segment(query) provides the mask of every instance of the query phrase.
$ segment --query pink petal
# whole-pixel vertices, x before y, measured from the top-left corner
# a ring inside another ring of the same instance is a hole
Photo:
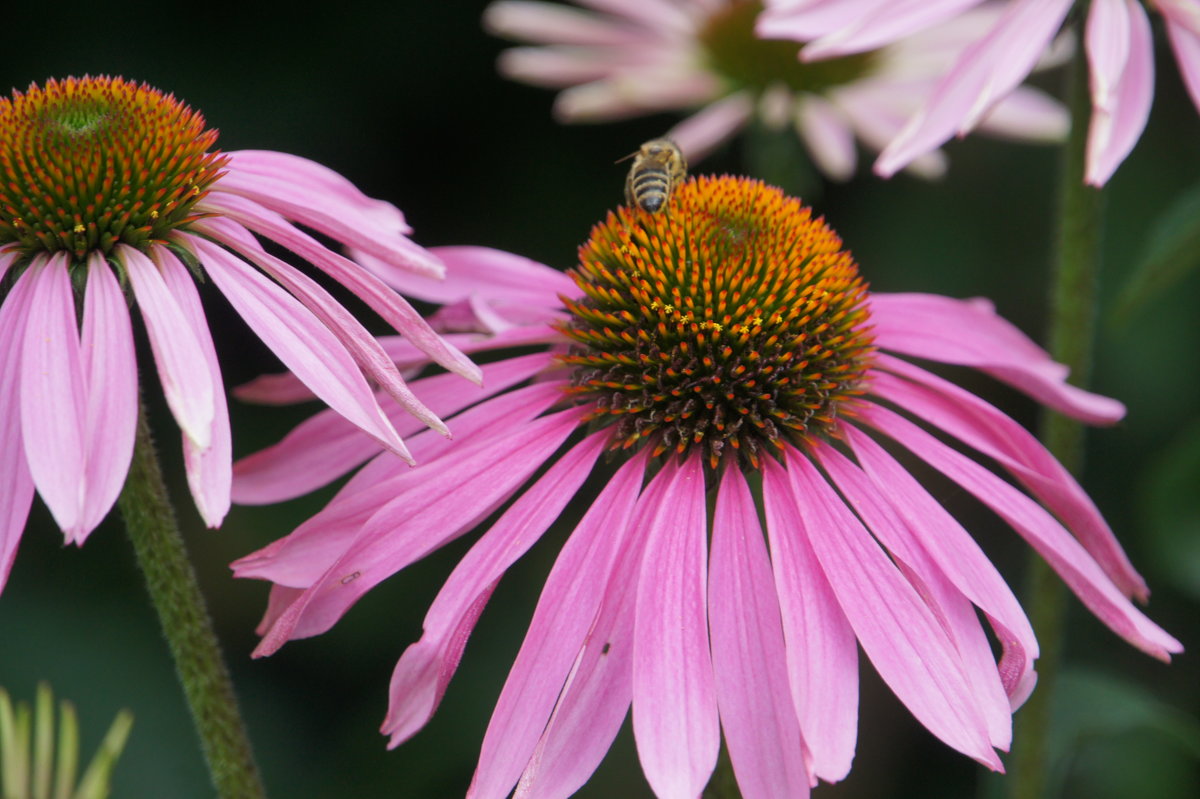
[[[84,530],[89,531],[98,525],[114,504],[124,484],[132,456],[138,411],[138,376],[131,323],[125,297],[115,276],[100,253],[89,255],[81,340],[81,366],[87,393],[85,414],[86,460]]]
[[[408,452],[380,408],[362,374],[335,336],[293,297],[225,249],[194,236],[187,243],[198,255],[210,277],[248,325],[290,370],[309,386],[319,398],[377,440],[387,449],[403,456]]]
[[[814,61],[873,50],[945,21],[971,7],[979,4],[982,0],[890,0],[889,2],[877,3],[875,8],[854,17],[852,22],[831,33],[825,35],[805,47],[802,53],[805,61]]]
[[[362,526],[380,508],[401,494],[420,496],[420,489],[413,485],[437,480],[437,470],[431,467],[441,458],[461,458],[495,435],[501,423],[508,429],[520,429],[562,399],[562,384],[538,384],[508,392],[464,412],[454,420],[464,443],[449,440],[426,431],[412,438],[413,449],[422,464],[415,470],[395,458],[377,457],[354,476],[325,508],[307,520],[291,534],[233,563],[235,576],[258,578],[300,587],[310,587],[325,571],[355,541]]]
[[[741,795],[747,799],[809,796],[809,778],[805,768],[801,732],[794,706],[779,699],[790,694],[781,617],[771,568],[755,506],[745,479],[738,468],[727,468],[720,485],[713,522],[710,580],[709,619],[717,700],[727,747]]]
[[[1065,383],[1068,368],[1049,359],[1049,355],[1011,324],[997,315],[987,300],[959,300],[928,294],[875,294],[870,297],[871,320],[879,347],[911,356],[976,368],[1014,387],[1055,410],[1092,424],[1110,424],[1123,417],[1125,410],[1121,403]]]
[[[443,246],[430,249],[446,266],[446,275],[442,281],[410,276],[401,283],[392,282],[393,287],[407,295],[431,302],[446,304],[478,295],[494,301],[553,309],[561,308],[560,294],[575,296],[580,292],[573,280],[563,272],[527,258],[500,250],[476,246]]]
[[[1032,666],[1040,651],[1031,625],[1011,590],[972,537],[907,471],[870,438],[852,427],[846,426],[846,437],[855,455],[875,487],[906,524],[897,528],[899,535],[910,533],[909,548],[922,550],[964,596],[985,612],[1004,651],[998,667],[1002,683],[1013,707],[1019,706],[1027,697],[1037,678]]]
[[[335,412],[327,409],[302,422],[278,443],[239,460],[235,466],[234,499],[241,504],[268,504],[303,495],[331,482],[380,452],[379,444]],[[484,365],[485,390],[471,385],[464,385],[458,376],[445,373],[414,381],[412,385],[433,412],[447,418],[473,403],[485,400],[528,379],[548,365],[552,356],[546,352]],[[383,407],[402,436],[420,431],[421,424],[386,401]]]
[[[637,34],[637,30],[628,24],[620,24],[618,20],[559,4],[518,0],[503,0],[489,4],[483,15],[483,26],[489,33],[511,39],[543,44],[565,44],[599,46],[625,45]]]
[[[815,448],[815,454],[839,491],[883,546],[946,631],[959,655],[960,665],[986,721],[989,741],[994,746],[1007,751],[1012,739],[1011,707],[993,657],[991,647],[971,603],[953,583],[944,569],[929,556],[920,542],[920,528],[910,528],[861,470],[830,446],[824,445]]]
[[[72,286],[64,253],[47,259],[36,259],[20,281],[29,283],[19,383],[22,433],[30,473],[39,493],[69,541],[81,540],[87,534],[85,509],[86,483],[86,421],[87,399],[80,354],[80,344]]]
[[[643,771],[659,799],[696,799],[715,767],[720,741],[714,679],[707,630],[707,575],[706,552],[707,527],[703,469],[699,457],[690,457],[678,468],[672,461],[663,467],[665,485],[660,501],[639,517],[638,530],[648,539],[637,588],[633,662],[633,727]]]
[[[749,92],[736,92],[711,103],[675,125],[666,135],[677,143],[689,161],[698,161],[746,124],[754,112],[753,98]]]
[[[807,459],[789,450],[787,454],[788,475],[791,479],[797,536],[806,536],[848,620],[880,676],[918,720],[945,743],[993,769],[1003,769],[988,740],[986,719],[963,673],[960,658],[938,619]]]
[[[159,248],[153,255],[167,287],[174,297],[182,313],[181,319],[191,330],[203,354],[205,369],[196,369],[209,377],[213,394],[214,416],[210,445],[202,448],[185,435],[183,439],[184,464],[190,491],[199,512],[208,528],[220,527],[230,507],[232,472],[232,452],[229,416],[220,366],[200,298],[191,273],[169,249]]]
[[[850,179],[853,175],[857,164],[857,152],[853,133],[845,117],[835,105],[814,94],[803,97],[797,107],[797,130],[803,138],[815,162],[824,173],[833,179],[842,181]]]
[[[993,135],[1022,140],[1031,140],[1052,143],[1064,141],[1070,129],[1070,115],[1064,105],[1049,95],[1037,89],[1024,85],[1016,88],[997,103],[980,121],[979,129]]]
[[[1148,17],[1140,4],[1132,0],[1106,0],[1093,6],[1089,18],[1087,43],[1093,78],[1094,107],[1088,134],[1085,182],[1094,186],[1103,186],[1138,141],[1148,119],[1154,92],[1154,66],[1152,34]],[[1113,54],[1111,40],[1122,33],[1126,35],[1127,58],[1119,64],[1119,73],[1097,72],[1106,68],[1114,71],[1119,54]],[[1114,17],[1125,22],[1113,24]],[[1100,20],[1096,26],[1091,25],[1093,19]],[[1114,8],[1122,8],[1118,13],[1111,13]]]
[[[493,713],[481,751],[480,762],[468,795],[471,799],[507,796],[530,760],[581,651],[595,637],[594,626],[607,594],[605,589],[616,565],[640,550],[629,542],[630,520],[645,470],[645,457],[637,457],[625,463],[608,482],[568,540],[547,579],[531,624]]]
[[[1035,502],[970,459],[951,449],[900,416],[881,407],[863,403],[858,410],[861,419],[893,438],[974,495],[1011,525],[1050,565],[1094,614],[1115,632],[1140,649],[1167,662],[1171,653],[1182,651],[1180,643],[1138,611],[1115,586],[1081,545],[1051,516]]]
[[[858,659],[855,635],[798,522],[786,473],[769,458],[764,469],[763,494],[771,556],[784,633],[792,700],[811,760],[809,771],[829,782],[838,782],[849,774],[856,744],[858,705]]]
[[[1177,23],[1170,15],[1167,19],[1166,28],[1181,76],[1196,108],[1200,111],[1200,30]]]
[[[934,89],[928,102],[881,154],[875,165],[875,171],[885,177],[890,176],[920,155],[936,148],[956,134],[962,135],[970,131],[996,102],[1013,90],[1032,70],[1059,28],[1071,4],[1071,0],[1013,0],[989,34],[967,48]]]
[[[435,469],[416,467],[408,473],[416,475],[410,488],[376,510],[360,530],[353,543],[298,600],[280,617],[255,650],[255,657],[273,653],[289,639],[312,636],[328,630],[368,589],[449,541],[470,530],[507,499],[554,452],[577,427],[581,413],[574,409],[543,418],[459,451],[454,458]],[[464,484],[477,487],[467,495],[461,490]]]
[[[434,361],[474,382],[478,382],[478,367],[442,339],[402,296],[393,291],[381,280],[362,266],[329,250],[313,238],[292,226],[278,214],[260,207],[253,202],[230,195],[224,195],[207,201],[223,215],[277,242],[314,265],[351,291],[398,331],[404,334]]]
[[[1092,101],[1095,108],[1112,110],[1117,100],[1117,86],[1128,61],[1131,48],[1131,12],[1126,0],[1093,0],[1086,20],[1085,46],[1088,59]]]
[[[31,278],[27,271],[12,287],[0,306],[0,452],[5,453],[0,459],[0,592],[5,585],[12,566],[32,501],[34,486],[28,468],[21,431],[20,393],[21,346],[29,304]],[[0,261],[0,278],[7,270],[7,263]]]
[[[215,403],[212,378],[202,366],[206,363],[203,348],[190,324],[180,325],[180,320],[186,318],[174,294],[168,289],[158,266],[143,253],[126,245],[116,247],[116,256],[128,275],[151,345],[165,397],[174,417],[186,436],[201,450],[210,446],[215,415]]]
[[[368,198],[343,177],[325,167],[298,156],[272,151],[236,151],[228,153],[229,168],[202,203],[206,205],[218,203],[230,194],[239,194],[264,208],[300,222],[344,244],[372,254],[400,269],[436,277],[443,273],[442,265],[428,251],[406,238],[405,234],[411,232],[398,209],[386,202]]]
[[[455,670],[478,615],[506,570],[534,544],[554,521],[587,478],[606,443],[603,434],[595,434],[569,451],[532,485],[479,540],[454,569],[425,616],[422,638],[404,652],[391,677],[389,709],[380,731],[392,737],[388,745],[393,748],[414,734],[432,717]],[[476,779],[487,770],[489,746],[494,750],[497,741],[485,738]],[[497,795],[507,797],[523,766],[502,760],[512,771],[511,780]],[[528,746],[531,751],[550,711],[548,707]],[[513,745],[511,740],[501,739],[501,747]],[[493,717],[493,728],[500,713],[499,705]],[[569,652],[572,659],[578,646]],[[551,697],[551,707],[557,691]]]
[[[1096,506],[1065,468],[1024,428],[989,404],[960,388],[917,367],[886,355],[879,355],[876,363],[883,368],[924,384],[927,388],[877,372],[870,387],[872,392],[900,406],[998,461],[1065,523],[1123,591],[1144,601],[1148,598],[1148,588],[1129,560]]]

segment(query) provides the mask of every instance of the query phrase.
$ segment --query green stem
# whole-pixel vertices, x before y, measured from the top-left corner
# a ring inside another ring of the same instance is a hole
[[[1086,386],[1090,373],[1096,311],[1096,289],[1100,258],[1102,192],[1084,184],[1087,129],[1091,111],[1086,56],[1079,46],[1071,66],[1068,93],[1073,128],[1064,149],[1059,202],[1059,225],[1050,297],[1048,348],[1054,359],[1069,366],[1071,383]],[[1040,799],[1047,795],[1048,771],[1047,755],[1052,697],[1061,664],[1066,591],[1060,580],[1040,557],[1031,554],[1028,570],[1027,606],[1041,649],[1038,687],[1017,716],[1009,791],[1010,799]],[[1058,413],[1045,410],[1041,422],[1041,438],[1051,453],[1071,472],[1080,475],[1084,459],[1084,425]]]
[[[217,640],[169,500],[143,405],[140,409],[134,454],[129,474],[118,504],[166,637],[200,738],[213,783],[221,799],[263,799],[265,795]]]

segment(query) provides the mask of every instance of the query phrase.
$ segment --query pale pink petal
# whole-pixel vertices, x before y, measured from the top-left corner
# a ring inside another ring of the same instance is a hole
[[[392,282],[393,287],[407,295],[431,302],[448,304],[474,296],[480,296],[493,302],[531,305],[548,309],[561,309],[560,293],[576,297],[580,292],[573,280],[563,272],[527,258],[500,250],[477,246],[443,246],[430,249],[446,265],[447,271],[444,280],[434,280],[412,276],[399,283]]]
[[[1182,651],[1180,643],[1137,610],[1108,578],[1088,553],[1054,518],[1035,502],[975,462],[941,443],[912,423],[881,407],[863,403],[858,410],[860,418],[895,439],[935,468],[941,471],[992,509],[1007,522],[1045,559],[1097,618],[1130,643],[1157,658],[1168,661],[1171,653]]]
[[[386,448],[399,454],[407,454],[403,444],[378,405],[371,390],[359,369],[334,335],[294,298],[237,257],[217,245],[195,237],[187,241],[202,261],[209,276],[249,326],[290,370],[296,374],[319,398],[377,440]]]
[[[773,577],[754,502],[740,469],[727,468],[721,482],[714,511],[709,586],[709,619],[717,701],[726,744],[741,795],[747,799],[809,796],[809,779],[804,762],[801,732],[793,704],[780,699],[790,694],[781,617]]]
[[[1085,182],[1094,186],[1103,186],[1139,140],[1149,117],[1154,91],[1153,38],[1148,17],[1137,0],[1107,0],[1093,6],[1089,19],[1087,43],[1093,78],[1094,107],[1088,134]],[[1127,58],[1119,64],[1119,72],[1113,73],[1119,53],[1113,53],[1112,39],[1122,34],[1126,35]],[[1100,32],[1093,34],[1092,18],[1102,20],[1095,28]],[[1106,69],[1105,75],[1097,76],[1097,69]],[[1110,13],[1118,5],[1123,11]]]
[[[1127,0],[1092,0],[1085,28],[1085,45],[1088,62],[1092,102],[1095,109],[1113,111],[1117,100],[1117,88],[1130,56],[1132,34],[1131,11]]]
[[[124,294],[103,255],[94,252],[89,256],[81,339],[81,362],[87,393],[85,417],[86,478],[85,485],[84,535],[98,524],[113,506],[123,486],[132,456],[138,411],[138,378],[131,322]]]
[[[625,44],[640,33],[637,29],[612,17],[601,16],[579,9],[555,3],[535,2],[528,0],[503,0],[489,4],[483,15],[484,28],[490,33],[507,38],[536,43],[552,44],[603,45],[609,46]]]
[[[805,61],[813,61],[872,50],[944,21],[981,2],[981,0],[888,0],[856,16],[849,24],[812,42],[801,52]]]
[[[362,527],[380,507],[402,494],[420,497],[426,483],[438,481],[437,470],[432,467],[441,458],[463,458],[487,440],[482,434],[500,429],[521,429],[534,418],[561,400],[563,384],[539,384],[508,392],[464,412],[454,419],[455,428],[463,435],[461,444],[426,431],[412,438],[412,449],[422,465],[414,470],[395,458],[377,457],[352,477],[324,509],[312,516],[289,535],[233,563],[235,576],[263,579],[292,586],[307,587],[316,582],[356,539]]]
[[[1168,16],[1166,28],[1181,76],[1196,108],[1200,111],[1200,23],[1195,27],[1186,27]]]
[[[997,103],[980,121],[979,130],[994,135],[1023,140],[1034,140],[1052,143],[1063,141],[1070,130],[1070,114],[1064,105],[1049,95],[1035,88],[1023,85],[1016,88]]]
[[[870,438],[847,425],[846,437],[856,456],[875,486],[908,525],[898,528],[899,533],[912,532],[910,547],[920,547],[959,590],[986,614],[1004,651],[998,667],[1001,681],[1014,709],[1024,702],[1037,678],[1032,666],[1040,651],[1032,627],[1012,591],[969,533],[898,463]]]
[[[599,611],[614,560],[627,548],[628,523],[645,468],[644,459],[639,458],[626,463],[589,510],[560,556],[541,596],[537,610],[492,715],[480,754],[479,763],[467,795],[469,799],[501,799],[508,796],[531,758],[564,685]],[[607,436],[599,433],[593,443],[598,449],[587,457],[589,470]]]
[[[195,329],[189,324],[180,324],[180,320],[186,318],[174,294],[168,289],[158,266],[139,250],[125,245],[116,247],[116,256],[128,275],[151,345],[164,395],[176,421],[185,435],[201,449],[210,447],[215,416],[215,399],[212,379],[204,367],[206,363],[202,346],[197,339]]]
[[[507,499],[553,453],[578,426],[580,411],[573,409],[542,418],[464,449],[436,469],[416,467],[409,472],[417,477],[390,502],[382,504],[361,528],[352,544],[297,601],[283,613],[256,648],[255,657],[273,653],[289,639],[312,636],[328,630],[370,588],[449,541],[470,530]],[[462,492],[464,484],[477,487],[472,492]]]
[[[928,389],[877,371],[872,380],[871,391],[947,432],[999,462],[1066,524],[1123,591],[1144,601],[1148,598],[1148,588],[1131,563],[1092,500],[1063,466],[1024,428],[989,404],[951,383],[903,361],[881,354],[876,362],[880,367],[924,384]]]
[[[711,103],[672,127],[665,135],[677,143],[689,161],[698,161],[746,124],[754,112],[753,96],[748,92],[736,92]]]
[[[241,459],[234,466],[234,499],[240,504],[268,504],[303,495],[331,482],[380,452],[379,444],[335,412],[327,409],[307,419],[291,431],[280,442]],[[470,404],[485,400],[526,380],[548,365],[552,356],[546,352],[485,364],[483,370],[486,389],[464,384],[458,376],[445,373],[414,381],[412,387],[436,414],[447,418]],[[422,429],[420,423],[383,399],[382,404],[400,435],[409,435]]]
[[[547,45],[548,46],[515,47],[504,50],[497,56],[496,69],[504,77],[538,87],[557,89],[602,79],[615,69],[625,66],[625,49],[603,48],[593,46]]]
[[[20,374],[22,342],[29,303],[29,290],[32,279],[26,272],[12,287],[0,307],[0,452],[5,453],[0,459],[0,592],[5,585],[12,566],[33,498],[34,488],[27,464],[21,430],[20,395]],[[9,265],[0,260],[0,277]]]
[[[37,489],[69,542],[79,540],[88,532],[85,526],[86,466],[86,388],[81,364],[79,335],[71,280],[67,270],[65,253],[47,259],[36,259],[21,280],[29,282],[24,340],[21,352],[20,387],[21,428],[29,470]]]
[[[935,615],[808,460],[789,450],[786,459],[792,485],[797,527],[793,534],[806,537],[860,643],[883,680],[921,723],[951,747],[998,771],[1003,769],[988,739],[986,718],[963,673],[957,652]]]
[[[211,382],[214,404],[214,417],[210,445],[202,448],[185,435],[183,439],[184,464],[190,491],[199,512],[208,527],[215,528],[220,526],[230,508],[232,472],[232,449],[229,416],[220,366],[195,281],[189,269],[167,248],[157,248],[154,253],[154,259],[169,290],[174,297],[183,315],[180,319],[191,329],[203,355],[207,374]]]
[[[804,140],[815,163],[821,171],[834,180],[844,181],[853,177],[857,163],[857,152],[853,132],[844,116],[836,105],[815,94],[806,94],[798,102],[796,113],[796,129]]]
[[[478,382],[478,367],[441,338],[402,296],[392,290],[378,277],[361,265],[331,251],[312,237],[289,224],[281,216],[250,201],[230,195],[209,198],[208,203],[223,216],[228,217],[282,245],[323,271],[361,299],[386,322],[405,335],[434,361],[474,382]]]
[[[1068,368],[1049,359],[1049,355],[1011,324],[996,314],[990,302],[983,300],[959,300],[928,294],[895,294],[875,293],[870,296],[871,320],[879,347],[911,356],[976,368],[1014,387],[1055,410],[1092,424],[1111,424],[1124,416],[1125,408],[1121,403],[1065,383]]]
[[[765,460],[763,494],[771,556],[782,619],[792,699],[811,760],[810,771],[828,782],[838,782],[849,774],[856,744],[858,705],[858,656],[855,635],[799,524],[792,498],[793,492],[783,469],[770,459]]]
[[[345,244],[373,254],[400,269],[436,276],[442,273],[442,265],[426,250],[408,239],[405,234],[410,232],[399,211],[385,202],[366,198],[346,179],[328,168],[294,155],[267,151],[236,151],[227,154],[230,160],[228,169],[197,208],[207,209],[210,203],[219,202],[229,194],[241,195],[268,209],[300,222]]]
[[[410,737],[432,717],[461,657],[462,650],[491,591],[510,566],[536,543],[587,479],[606,442],[602,434],[594,434],[555,462],[486,532],[457,565],[424,617],[422,638],[404,652],[393,673],[389,693],[389,709],[380,731],[391,737],[388,747],[393,747]],[[507,796],[522,770],[521,763],[513,763],[510,755],[501,755],[499,762],[511,770],[511,778],[503,789],[480,788],[485,796]],[[503,780],[495,771],[496,761],[489,759],[489,742],[494,751],[497,740],[485,737],[476,783],[484,775]],[[531,751],[550,711],[548,706],[527,747]],[[500,739],[501,750],[518,743],[505,736]],[[524,707],[517,706],[523,721],[528,722]],[[567,656],[572,659],[578,647],[576,643]],[[492,724],[501,712],[498,705]]]
[[[1011,706],[988,640],[971,603],[946,572],[926,551],[920,542],[922,528],[911,528],[875,487],[863,472],[832,447],[821,444],[814,453],[836,487],[883,546],[947,632],[959,655],[961,668],[986,721],[990,744],[1003,750],[1008,750],[1012,738]]]
[[[691,29],[702,12],[721,7],[726,0],[693,0],[685,5],[671,0],[578,0],[579,4],[585,6],[639,23],[651,30],[685,31]]]
[[[1002,17],[989,34],[967,48],[934,89],[929,101],[881,154],[875,165],[876,174],[890,176],[920,155],[936,148],[955,135],[968,133],[998,100],[1010,92],[1030,73],[1059,28],[1071,4],[1071,0],[1014,0],[1006,6]]]
[[[861,23],[864,17],[877,13],[880,7],[893,0],[766,0],[766,7],[756,20],[755,33],[759,39],[790,39],[803,42],[811,41]]]
[[[721,95],[722,87],[718,77],[706,71],[671,68],[617,74],[606,79],[576,86],[559,93],[553,105],[554,117],[565,122],[591,122],[618,119],[666,110],[690,108],[711,102]]]
[[[670,462],[662,468],[667,482],[660,502],[646,513],[638,527],[647,540],[637,588],[633,667],[633,727],[639,756],[646,778],[659,799],[695,799],[706,785],[717,761],[720,739],[714,681],[707,630],[707,575],[706,552],[707,527],[703,468],[699,457],[690,457],[679,468]]]

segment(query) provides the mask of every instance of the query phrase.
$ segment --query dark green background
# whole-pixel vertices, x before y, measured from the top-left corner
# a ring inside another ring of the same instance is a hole
[[[207,5],[23,4],[6,9],[0,86],[20,88],[51,76],[112,72],[171,91],[205,113],[224,149],[263,148],[297,153],[327,164],[403,209],[423,245],[472,243],[506,248],[566,269],[592,223],[619,201],[625,168],[612,162],[673,124],[666,116],[600,126],[561,127],[550,118],[551,93],[503,81],[493,70],[502,43],[485,35],[478,22],[483,3],[340,3],[319,15],[296,15],[294,5],[241,4],[235,13]],[[453,797],[466,791],[486,722],[555,549],[539,546],[503,580],[470,643],[438,716],[418,737],[391,753],[378,733],[392,664],[418,634],[424,610],[465,545],[451,547],[374,590],[324,637],[289,644],[271,659],[249,660],[266,585],[231,579],[227,563],[289,531],[329,494],[270,508],[235,508],[220,531],[206,531],[186,498],[175,427],[164,415],[147,352],[139,354],[186,534],[235,677],[271,795],[278,797],[379,796]],[[1200,406],[1197,402],[1198,282],[1192,274],[1120,327],[1105,316],[1141,254],[1155,218],[1200,177],[1200,121],[1184,93],[1166,47],[1160,45],[1158,93],[1148,132],[1110,185],[1095,386],[1129,405],[1129,417],[1115,428],[1092,432],[1085,483],[1155,591],[1149,613],[1195,651],[1200,580]],[[88,754],[117,708],[132,707],[137,721],[114,783],[116,797],[206,797],[211,793],[180,693],[118,519],[105,521],[82,550],[64,547],[43,506],[36,504],[8,586],[0,600],[0,684],[27,698],[39,678],[79,704]],[[875,290],[991,296],[1003,314],[1041,339],[1056,157],[1053,149],[973,138],[948,146],[953,168],[941,183],[863,178],[816,192],[809,198],[852,247]],[[1193,653],[1166,667],[1136,652],[1098,624],[1072,599],[1066,653],[1080,677],[1063,709],[1064,755],[1056,761],[1067,797],[1199,796],[1197,712],[1200,691]],[[987,796],[1000,781],[932,739],[866,669],[855,770],[843,784],[817,790],[825,797]],[[205,297],[227,381],[231,386],[274,366],[271,357],[210,289]],[[1018,538],[956,491],[942,498],[975,531],[1014,585],[1020,585],[1025,549]],[[235,452],[242,455],[273,441],[310,410],[281,411],[232,404]],[[649,796],[626,732],[583,796]],[[1028,425],[1036,422],[1033,403],[980,377],[967,383]],[[745,170],[740,143],[693,167],[693,172]]]

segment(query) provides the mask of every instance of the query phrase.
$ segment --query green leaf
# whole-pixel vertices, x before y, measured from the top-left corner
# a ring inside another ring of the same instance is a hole
[[[1200,264],[1200,183],[1178,197],[1154,225],[1141,258],[1119,294],[1114,312],[1114,322],[1126,323],[1135,312],[1161,292],[1178,282]]]

